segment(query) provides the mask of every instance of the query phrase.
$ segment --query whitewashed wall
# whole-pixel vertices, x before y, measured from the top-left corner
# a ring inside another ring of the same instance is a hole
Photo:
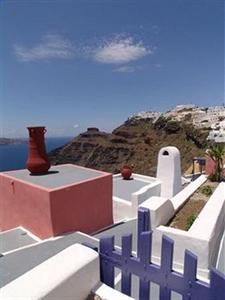
[[[207,180],[207,177],[204,175],[202,175],[197,178],[197,179],[190,183],[182,190],[180,192],[170,199],[174,207],[174,210],[177,211],[179,210],[181,206],[183,206],[190,196]]]
[[[182,197],[177,195],[177,198],[175,202],[175,208],[173,202],[164,198],[153,197],[141,204],[141,207],[145,207],[150,210],[151,218],[151,225],[153,230],[153,249],[152,253],[156,260],[159,259],[159,255],[161,248],[161,240],[163,234],[173,239],[174,241],[174,267],[178,269],[182,269],[184,258],[184,253],[185,249],[188,249],[198,256],[198,275],[202,277],[208,277],[208,268],[212,266],[216,266],[216,259],[219,249],[219,247],[225,226],[225,183],[220,183],[215,191],[206,204],[189,230],[185,231],[178,229],[164,226],[173,215],[173,210],[175,213],[177,207],[180,207],[182,203]],[[193,193],[192,189],[193,187],[188,189],[187,190],[186,196]],[[197,189],[200,183],[205,178],[201,177],[195,187]],[[182,193],[183,197],[186,193]]]
[[[153,177],[137,174],[133,173],[134,174],[132,176],[136,179],[144,181],[150,184],[148,184],[140,189],[136,192],[131,195],[131,198],[129,202],[129,200],[118,198],[120,197],[113,196],[113,219],[115,223],[120,221],[126,219],[136,218],[137,216],[138,206],[147,199],[153,196],[158,196],[160,195],[161,187],[161,182],[155,178]],[[120,173],[113,176],[114,178],[121,177]]]
[[[84,300],[93,288],[98,284],[100,279],[99,270],[99,256],[97,252],[89,248],[79,244],[72,245],[31,270],[5,286],[1,290],[1,300],[12,300],[16,299],[37,300],[41,299],[44,300],[63,299],[72,300]]]

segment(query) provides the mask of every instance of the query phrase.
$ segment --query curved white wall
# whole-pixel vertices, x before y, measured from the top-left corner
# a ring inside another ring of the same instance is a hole
[[[161,245],[162,235],[164,234],[174,240],[174,268],[182,269],[183,267],[185,249],[188,249],[198,256],[198,275],[204,277],[208,277],[208,269],[213,266],[216,267],[216,259],[218,254],[222,236],[225,229],[225,183],[223,182],[219,184],[215,191],[206,204],[189,230],[186,231],[170,227],[164,226],[174,214],[177,209],[184,204],[190,195],[206,180],[206,176],[201,176],[176,196],[170,200],[160,197],[153,197],[141,204],[141,207],[149,208],[151,217],[150,216],[151,225],[153,232],[153,248],[152,253],[158,260],[161,249]]]
[[[84,300],[90,292],[98,283],[100,279],[99,270],[99,256],[97,252],[85,246],[78,244],[69,247],[36,267],[5,286],[1,290],[1,299],[4,300],[22,299],[31,300],[40,300],[38,299],[47,300],[59,299],[76,300]]]

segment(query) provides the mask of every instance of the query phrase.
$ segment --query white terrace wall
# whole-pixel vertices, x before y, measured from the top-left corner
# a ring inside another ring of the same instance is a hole
[[[100,279],[99,270],[99,257],[98,253],[91,249],[79,244],[74,244],[31,270],[5,286],[1,290],[1,300],[17,299],[36,300],[42,299],[45,300],[60,299],[75,300],[84,300],[93,288],[98,284]]]
[[[173,197],[170,200],[172,203],[175,211],[178,211],[185,203],[192,194],[207,180],[207,177],[205,175],[201,175],[195,180],[186,186],[186,187]]]
[[[149,208],[150,212],[151,228],[153,229],[160,225],[166,225],[169,220],[174,216],[175,212],[179,210],[179,208],[185,204],[185,203],[189,198],[207,179],[206,175],[202,175],[194,181],[190,183],[181,191],[176,195],[170,199],[163,197],[153,196],[155,197],[150,197],[139,206],[144,207]]]
[[[161,250],[161,240],[163,235],[170,237],[174,242],[174,252],[173,269],[183,271],[184,257],[185,250],[187,249],[194,253],[194,254],[198,256],[198,271],[197,273],[199,277],[208,278],[208,269],[209,265],[208,263],[209,251],[208,242],[192,235],[188,232],[174,228],[167,227],[163,226],[158,226],[155,230],[153,234],[153,247],[152,252],[157,262],[161,263],[160,262],[159,254]]]
[[[221,240],[220,248],[219,248],[217,260],[216,265],[216,267],[220,272],[225,273],[225,231]]]
[[[208,268],[216,265],[216,258],[219,248],[219,246],[225,225],[225,183],[220,183],[219,185],[204,207],[191,227],[188,232],[174,228],[164,226],[183,203],[181,195],[174,200],[177,200],[173,203],[174,198],[170,200],[163,198],[153,197],[142,203],[141,207],[147,207],[150,211],[151,226],[153,230],[153,250],[152,252],[156,262],[159,262],[159,255],[161,248],[161,244],[162,234],[166,235],[174,240],[174,268],[183,270],[184,253],[185,249],[188,249],[198,256],[198,275],[204,277],[208,277]],[[192,188],[189,187],[186,192],[186,196],[193,193]],[[196,190],[202,180],[204,183],[203,177],[196,183]]]
[[[156,179],[154,183],[153,181],[150,185],[145,186],[138,191],[132,194],[131,203],[132,201],[132,206],[136,213],[135,215],[136,217],[138,206],[146,200],[153,196],[158,196],[160,195],[161,187],[161,182],[157,180]]]
[[[153,196],[158,196],[160,195],[161,187],[161,182],[155,178],[138,174],[133,173],[133,177],[140,180],[145,181],[150,183],[143,187],[139,190],[131,195],[131,200],[122,199],[118,197],[114,196],[113,197],[113,218],[115,223],[124,219],[136,218],[137,214],[138,206],[147,199]],[[119,177],[122,175],[118,174],[113,176],[114,178]]]
[[[0,292],[1,300],[12,300],[16,299],[25,300],[85,300],[92,290],[97,296],[98,296],[105,300],[134,300],[134,299],[100,282],[100,277],[99,254],[95,251],[87,247],[80,244],[74,244],[26,273],[2,288]]]
[[[170,219],[174,216],[175,211],[171,201],[168,199],[162,197],[158,197],[156,196],[150,198],[144,202],[139,206],[147,208],[150,210],[150,229],[155,230],[159,225],[163,224],[167,224]]]
[[[201,237],[201,239],[208,241],[209,245],[209,265],[215,266],[216,262],[216,258],[219,248],[220,243],[225,227],[225,183],[220,183],[220,184],[215,191],[206,204],[204,208],[200,213],[188,232],[191,234],[191,235]]]
[[[131,202],[114,196],[113,197],[113,219],[114,223],[116,223],[125,219],[127,219],[134,218],[137,213],[137,209],[135,212]]]
[[[135,300],[135,299],[122,293],[119,291],[110,287],[105,284],[100,283],[97,287],[93,289],[93,292],[101,298],[101,299],[106,300]],[[77,299],[72,299],[75,300]]]

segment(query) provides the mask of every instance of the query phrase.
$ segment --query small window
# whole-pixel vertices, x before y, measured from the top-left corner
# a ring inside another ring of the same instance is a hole
[[[163,154],[164,156],[168,156],[169,154],[169,152],[168,151],[164,151]]]

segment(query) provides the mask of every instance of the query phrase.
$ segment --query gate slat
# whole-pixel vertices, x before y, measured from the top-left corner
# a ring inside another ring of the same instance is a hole
[[[197,258],[194,254],[187,250],[185,251],[184,268],[184,273],[183,280],[184,286],[183,290],[184,290],[183,296],[183,300],[188,300],[192,299],[192,295],[194,291],[195,287],[196,278],[197,268]]]
[[[132,234],[130,234],[122,237],[122,261],[123,265],[122,272],[121,287],[121,291],[125,294],[129,296],[131,295],[131,273],[129,270],[129,260],[132,253]]]
[[[147,273],[147,266],[150,264],[151,250],[152,232],[147,232],[149,231],[145,232],[142,232],[140,235],[140,239],[139,244],[140,242],[139,256],[140,262],[142,265],[143,269],[143,273],[141,277],[140,276],[139,295],[139,299],[142,300],[147,300],[149,299],[150,291],[150,284],[148,280]]]
[[[160,286],[160,300],[170,300],[171,298],[171,291],[168,285],[168,280],[171,274],[172,269],[173,255],[173,241],[169,238],[163,235],[162,239],[161,256],[161,271],[162,283]]]
[[[150,213],[148,209],[140,207],[138,211],[138,215],[137,226],[138,226],[137,231],[137,255],[139,256],[140,249],[141,243],[140,244],[141,233],[150,230]]]
[[[113,288],[114,288],[114,284],[115,270],[113,263],[112,264],[109,258],[112,257],[112,253],[114,248],[114,236],[110,236],[112,237],[101,238],[100,241],[100,258],[101,256],[100,263],[100,275],[101,281]]]

